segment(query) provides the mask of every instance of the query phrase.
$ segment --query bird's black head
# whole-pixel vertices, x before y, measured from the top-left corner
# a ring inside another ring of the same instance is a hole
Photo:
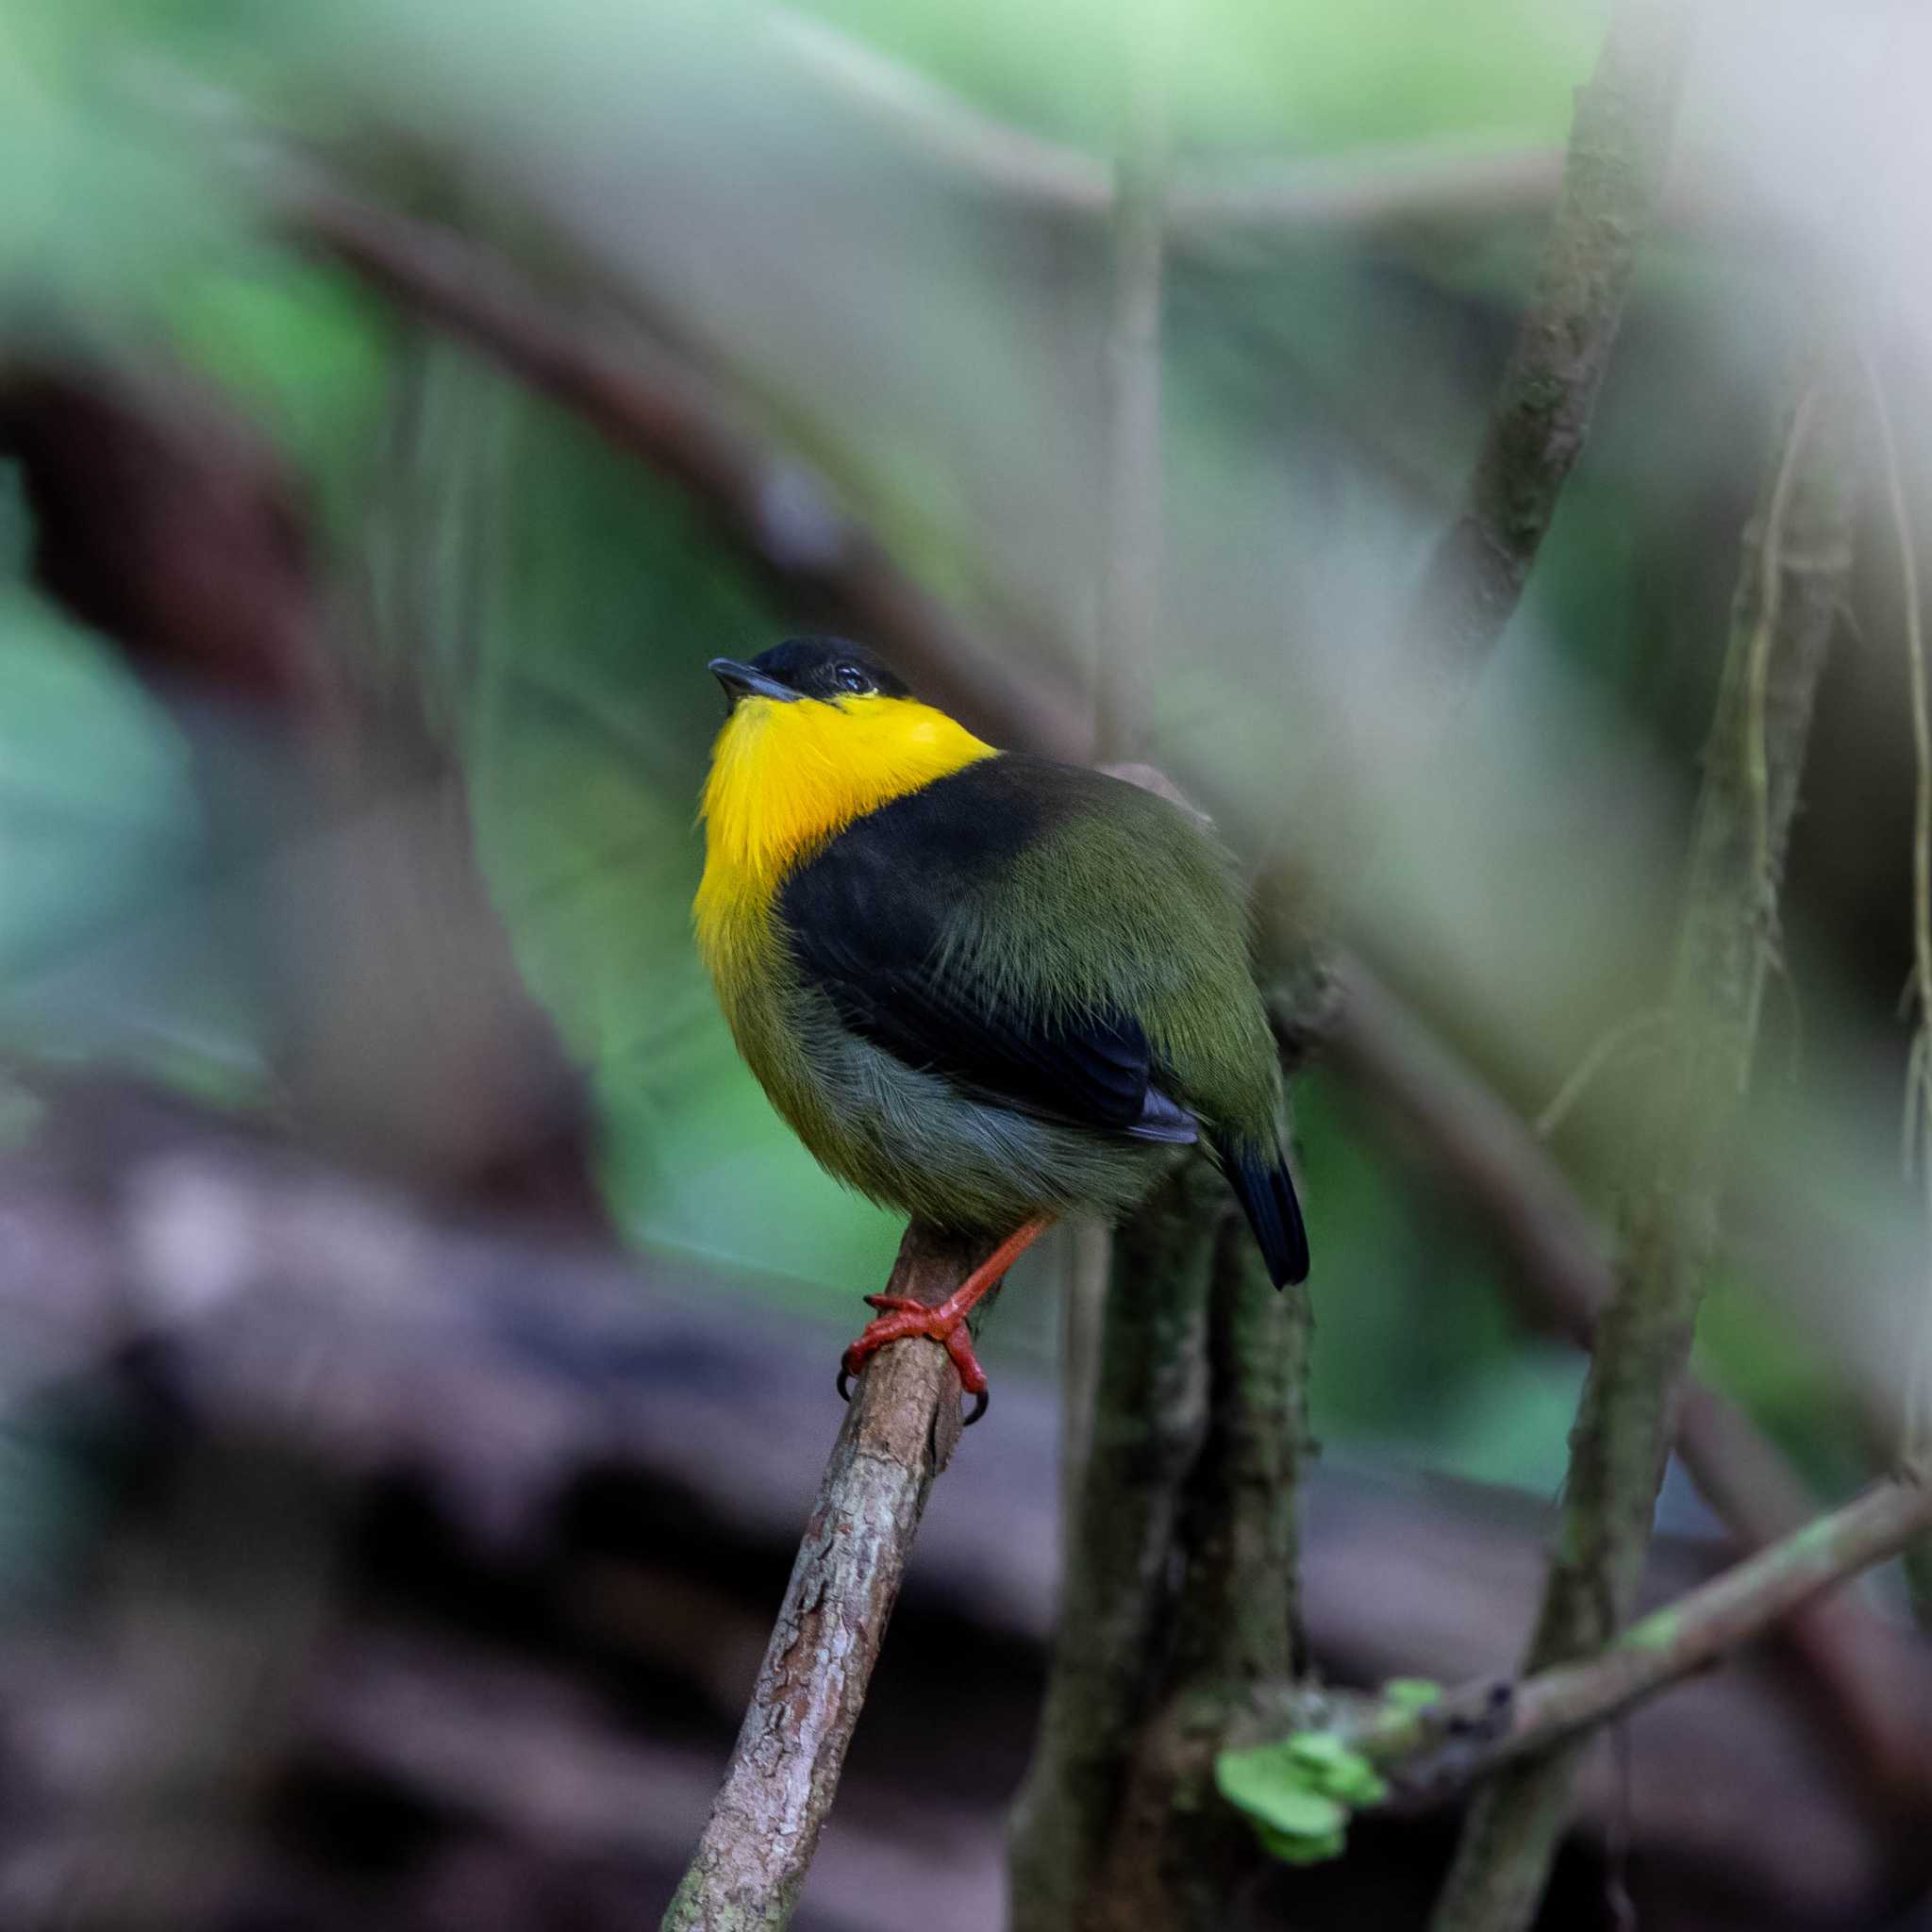
[[[708,668],[724,687],[734,704],[742,696],[758,695],[785,701],[806,698],[836,703],[845,697],[874,695],[909,697],[908,686],[869,651],[846,641],[825,636],[791,639],[763,652],[746,663],[725,658],[712,659]]]

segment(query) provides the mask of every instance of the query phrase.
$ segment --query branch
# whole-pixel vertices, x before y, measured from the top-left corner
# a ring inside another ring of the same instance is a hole
[[[1353,151],[1336,158],[1254,164],[1240,170],[1191,171],[1176,179],[1168,202],[1168,222],[1177,245],[1195,244],[1220,232],[1257,230],[1303,237],[1335,231],[1418,228],[1445,222],[1491,222],[1544,213],[1557,198],[1562,177],[1562,154],[1552,146],[1485,147],[1461,142],[1420,142]]]
[[[1312,1308],[1305,1284],[1276,1291],[1242,1215],[1224,1200],[1215,1241],[1207,1343],[1209,1394],[1207,1433],[1191,1481],[1185,1541],[1191,1581],[1175,1634],[1179,1677],[1222,1687],[1286,1673],[1302,1653],[1298,1560],[1300,1488],[1310,1448],[1307,1412],[1308,1359],[1313,1335]]]
[[[983,113],[947,87],[819,19],[781,7],[767,12],[765,31],[770,44],[792,65],[917,146],[942,166],[991,192],[1015,197],[1046,212],[1105,220],[1112,210],[1115,184],[1108,163],[1082,151],[1031,134]]]
[[[1184,247],[1230,229],[1306,233],[1542,213],[1557,197],[1562,175],[1562,155],[1548,147],[1484,148],[1433,142],[1395,146],[1328,159],[1176,171],[1160,219],[1170,242]],[[1030,133],[981,111],[956,92],[826,23],[775,8],[766,17],[769,42],[797,69],[912,147],[959,182],[1044,217],[1082,224],[1109,222],[1119,208],[1120,184],[1104,161],[1082,150]]]
[[[1295,1514],[1307,1351],[1307,1300],[1277,1298],[1219,1180],[1195,1158],[1117,1239],[1110,1294],[1069,1299],[1069,1391],[1084,1389],[1083,1357],[1099,1355],[1091,1419],[1069,1412],[1067,1593],[1036,1752],[1014,1815],[1009,1890],[1015,1932],[1072,1932],[1075,1924],[1220,1923],[1240,1864],[1213,1854],[1232,1823],[1207,1805],[1213,1729],[1191,1721],[1195,1706],[1224,1710],[1258,1680],[1289,1670],[1295,1608]],[[1096,756],[1132,760],[1148,732],[1148,684],[1160,612],[1163,511],[1161,339],[1172,9],[1160,0],[1134,23],[1111,224],[1112,284],[1106,349],[1105,519],[1094,675]],[[1116,762],[1116,774],[1177,797],[1158,773]]]
[[[1318,1727],[1369,1761],[1388,1787],[1382,1795],[1350,1807],[1356,1812],[1439,1804],[1519,1760],[1591,1731],[1751,1641],[1814,1598],[1896,1555],[1932,1524],[1932,1470],[1910,1468],[1834,1513],[1822,1518],[1630,1626],[1604,1654],[1585,1663],[1552,1666],[1518,1681],[1481,1679],[1419,1708],[1384,1699],[1352,1700],[1333,1707],[1328,1724],[1291,1731],[1286,1746]],[[1251,1720],[1279,1731],[1283,1707],[1263,1701]],[[1288,1691],[1287,1711],[1316,1715],[1304,1692]]]
[[[1832,1515],[1821,1518],[1629,1627],[1604,1655],[1587,1663],[1553,1667],[1527,1679],[1512,1698],[1510,1723],[1469,1776],[1596,1726],[1741,1646],[1826,1591],[1892,1557],[1932,1524],[1932,1471],[1913,1467]]]
[[[945,1465],[958,1438],[958,1379],[943,1349],[902,1344],[880,1352],[860,1378],[825,1470],[724,1780],[693,1859],[663,1920],[664,1932],[746,1932],[788,1924],[821,1834],[933,1481]],[[992,1243],[961,1241],[914,1223],[906,1235],[887,1292],[937,1306],[991,1250]]]
[[[518,971],[501,917],[482,885],[468,804],[451,757],[425,722],[430,707],[421,682],[374,680],[352,650],[330,650],[329,599],[300,478],[285,455],[158,342],[110,358],[60,338],[0,346],[0,453],[16,458],[34,517],[36,579],[48,595],[105,638],[169,713],[188,750],[202,807],[209,877],[196,888],[164,869],[151,903],[199,891],[222,953],[250,995],[283,1107],[318,1143],[474,1203],[526,1203],[591,1229],[604,1225],[583,1081]],[[63,967],[103,934],[53,935],[42,971]],[[149,916],[140,904],[114,910],[114,925]]]
[[[81,1368],[134,1338],[172,1391],[164,1428],[254,1456],[267,1441],[316,1458],[355,1494],[398,1469],[428,1482],[463,1563],[555,1559],[564,1599],[615,1560],[656,1574],[653,1497],[696,1507],[697,1558],[728,1547],[715,1619],[685,1634],[625,1612],[597,1641],[677,1672],[703,1703],[752,1618],[766,1632],[786,1564],[758,1586],[783,1537],[788,1563],[824,1454],[824,1366],[802,1319],[719,1325],[713,1281],[669,1256],[640,1263],[610,1249],[441,1214],[186,1106],[59,1083],[34,1144],[0,1161],[0,1210],[20,1265],[0,1278],[0,1302],[37,1374],[52,1348]],[[1632,1737],[1643,1801],[1632,1824],[1638,1858],[1757,1924],[1846,1923],[1924,1833],[1909,1820],[1856,1815],[1824,1738],[1786,1679],[1741,1666],[1659,1702]],[[1455,1484],[1435,1491],[1312,1470],[1308,1616],[1320,1665],[1344,1683],[1416,1669],[1454,1683],[1515,1618],[1534,1550],[1534,1521]],[[946,1479],[958,1487],[922,1528],[915,1591],[941,1623],[958,1608],[987,1641],[968,1644],[959,1689],[932,1749],[967,1748],[1006,1692],[999,1657],[1017,1641],[1031,1671],[1053,1623],[1049,1403],[1018,1381],[1001,1391],[1007,1422]],[[591,1805],[588,1824],[550,1778],[539,1809],[553,1829],[534,1857],[664,1867],[682,1814],[701,1822],[731,1740],[719,1738],[710,1773],[646,1752],[669,1783],[625,1774],[600,1754],[567,1781]],[[476,1686],[458,1671],[419,1723],[394,1705],[373,1763],[382,1791],[415,1790],[441,1817],[478,1817],[514,1839],[538,1814],[473,1788],[462,1764],[526,1747],[514,1699],[483,1724]],[[824,1913],[860,1895],[867,1924],[904,1932],[920,1889],[909,1852],[879,1881],[880,1840],[850,1807],[891,1802],[916,1752],[861,1750],[846,1775],[808,1890]],[[122,1708],[130,1680],[82,1631],[67,1631],[73,1670],[50,1675],[35,1649],[8,1654],[0,1696],[23,1717],[20,1803],[71,1790],[73,1768],[57,1751],[56,1710]],[[579,1546],[569,1474],[587,1461],[621,1474],[630,1532]],[[347,1663],[383,1637],[352,1618],[302,1705],[326,1736],[347,1708],[330,1658]],[[1893,1696],[1906,1720],[1924,1708],[1927,1657],[1901,1632]],[[1653,1569],[1673,1596],[1701,1578],[1693,1547],[1666,1538]],[[998,1826],[986,1792],[966,1795],[961,1841],[989,1846]],[[1408,1874],[1391,1923],[1418,1924],[1425,1904]],[[425,1725],[456,1784],[440,1790],[420,1746]],[[1595,1830],[1615,1808],[1606,1777],[1590,1804]],[[760,1390],[756,1431],[730,1391]],[[1780,1825],[1767,1863],[1761,1820],[1774,1810]],[[938,1649],[920,1670],[937,1685],[948,1668]],[[955,1892],[950,1922],[974,1914]]]
[[[1162,319],[1165,276],[1163,215],[1169,140],[1168,70],[1172,35],[1171,0],[1162,0],[1135,17],[1119,165],[1114,175],[1111,293],[1105,354],[1104,535],[1094,671],[1095,761],[1141,757],[1148,726],[1148,691],[1160,617],[1163,535]]]
[[[1591,1656],[1626,1621],[1641,1571],[1656,1493],[1672,1435],[1705,1275],[1717,1246],[1718,1208],[1735,1115],[1751,1073],[1762,984],[1774,959],[1777,887],[1816,691],[1852,556],[1849,436],[1853,391],[1837,358],[1806,387],[1784,454],[1747,541],[1733,613],[1732,641],[1700,806],[1666,1033],[1665,1074],[1647,1132],[1640,1135],[1621,1228],[1618,1291],[1602,1322],[1573,1442],[1561,1527],[1530,1657],[1537,1671]],[[1573,1744],[1504,1774],[1478,1795],[1435,1922],[1437,1932],[1512,1932],[1533,1917],[1567,1815],[1578,1748]]]
[[[1136,17],[1119,141],[1120,217],[1113,226],[1109,311],[1102,349],[1104,410],[1095,496],[1102,505],[1094,566],[1096,626],[1091,644],[1092,730],[1089,758],[1106,772],[1185,803],[1165,776],[1133,761],[1143,749],[1161,600],[1163,554],[1162,330],[1165,264],[1160,223],[1168,140],[1167,59],[1172,25],[1170,0]],[[1068,1239],[1060,1359],[1064,1418],[1059,1461],[1063,1524],[1075,1521],[1095,1401],[1113,1235],[1106,1225],[1089,1224],[1073,1228]]]
[[[902,569],[877,537],[840,507],[830,487],[809,465],[768,444],[700,372],[631,332],[619,339],[551,306],[512,269],[450,231],[345,193],[310,170],[299,176],[286,167],[277,170],[268,194],[275,221],[294,245],[341,266],[391,300],[452,333],[685,490],[717,533],[783,595],[875,644],[942,704],[995,727],[1023,730],[1039,750],[1073,756],[1080,748],[1073,712],[977,644],[941,604]]]
[[[1695,8],[1684,0],[1617,0],[1596,73],[1579,92],[1563,177],[1531,306],[1522,321],[1458,520],[1438,544],[1415,604],[1424,635],[1439,639],[1445,674],[1457,680],[1491,651],[1516,608],[1565,480],[1583,444],[1618,331],[1641,242],[1657,212],[1669,159]]]
[[[1341,1009],[1327,1042],[1336,1071],[1381,1100],[1424,1139],[1428,1156],[1452,1184],[1457,1200],[1475,1213],[1507,1264],[1504,1281],[1517,1295],[1519,1319],[1535,1330],[1558,1334],[1588,1352],[1615,1286],[1614,1270],[1591,1217],[1558,1163],[1515,1110],[1457,1057],[1356,958],[1336,958]],[[1788,1635],[1829,1695],[1855,1746],[1854,1757],[1888,1802],[1924,1806],[1932,1796],[1932,1761],[1915,1714],[1900,1707],[1887,1631],[1856,1601],[1840,1599],[1813,1604],[1793,1620]],[[1734,1404],[1693,1375],[1687,1377],[1675,1445],[1700,1491],[1747,1552],[1800,1530],[1815,1511],[1808,1490],[1780,1452]]]
[[[1057,1650],[1046,1720],[1016,1824],[1012,1891],[1020,1932],[1059,1932],[1082,1913],[1097,1922],[1211,1924],[1227,1900],[1226,1874],[1204,1840],[1177,1857],[1168,1817],[1191,1814],[1191,1792],[1207,1761],[1189,1705],[1209,1704],[1226,1689],[1208,1669],[1192,1677],[1173,1663],[1153,1679],[1137,1633],[1084,1629],[1070,1615]],[[1512,526],[1515,564],[1504,593],[1486,600],[1493,622],[1487,637],[1470,638],[1463,655],[1475,658],[1491,646],[1514,603],[1583,432],[1614,335],[1641,220],[1659,184],[1674,99],[1674,79],[1649,140],[1657,166],[1605,158],[1603,132],[1582,114],[1540,288],[1471,487],[1471,503],[1485,512],[1506,469],[1516,491],[1532,473],[1542,519],[1532,532]],[[1289,951],[1304,964],[1283,1032],[1300,1045],[1319,1030],[1333,1001],[1327,978],[1293,935]],[[1535,397],[1546,406],[1555,392],[1542,448],[1525,451],[1514,426]],[[1084,1505],[1119,1515],[1096,1441]],[[1571,367],[1551,368],[1550,339],[1564,329],[1586,340]],[[1158,296],[1158,236],[1144,243],[1141,282]],[[1194,1577],[1182,1607],[1183,1628],[1198,1611],[1197,1591],[1212,1595],[1204,1577]],[[1131,1750],[1135,1771],[1124,1801],[1118,1761],[1124,1748]],[[1447,542],[1422,597],[1437,601]],[[1163,1525],[1143,1516],[1137,1526],[1156,1544]],[[1108,1425],[1108,1391],[1103,1386],[1095,1439]],[[1124,193],[1117,207],[1124,229],[1136,204]],[[1570,440],[1558,461],[1553,439],[1560,427]],[[1131,266],[1131,232],[1123,234],[1121,260]],[[1600,81],[1601,96],[1617,97],[1616,80]],[[1115,1291],[1112,1320],[1120,1320],[1123,1297]]]
[[[1405,627],[1418,639],[1417,691],[1403,709],[1418,738],[1437,736],[1442,712],[1461,696],[1507,627],[1587,433],[1622,320],[1640,244],[1659,207],[1690,42],[1692,8],[1686,0],[1618,0],[1596,74],[1581,91],[1535,291],[1502,376],[1457,522],[1441,536],[1407,605]],[[1257,895],[1263,954],[1301,983],[1282,1024],[1306,1052],[1318,1047],[1329,1018],[1322,972],[1310,957],[1322,941],[1324,866],[1335,863],[1334,841],[1310,871],[1305,856],[1282,849],[1265,854]],[[1306,792],[1333,809],[1360,794],[1360,749],[1339,734]],[[1393,753],[1396,765],[1421,761],[1420,743]],[[1313,1005],[1297,1007],[1298,991],[1312,995]]]
[[[1555,1331],[1589,1348],[1598,1314],[1610,1296],[1614,1276],[1589,1213],[1548,1149],[1530,1133],[1519,1113],[1462,1061],[1357,957],[1338,952],[1331,960],[1337,987],[1336,1015],[1326,1041],[1341,1074],[1385,1104],[1425,1141],[1430,1158],[1452,1183],[1457,1198],[1472,1206],[1510,1265],[1506,1280],[1521,1293],[1520,1313],[1535,1328]]]
[[[1185,1484],[1207,1432],[1206,1341],[1215,1226],[1228,1207],[1224,1185],[1205,1160],[1191,1156],[1117,1233],[1085,1481],[1066,1537],[1065,1593],[1034,1754],[1013,1812],[1010,1889],[1013,1932],[1067,1932],[1104,1861],[1151,1685],[1158,1673],[1172,1607],[1172,1554]]]
[[[1302,1658],[1298,1562],[1300,1490],[1307,1450],[1306,1391],[1312,1322],[1309,1300],[1302,1288],[1275,1291],[1241,1216],[1224,1200],[1217,1232],[1207,1344],[1208,1393],[1207,1428],[1176,1526],[1173,1562],[1184,1581],[1174,1610],[1169,1657],[1142,1694],[1145,1704],[1124,1800],[1110,1826],[1107,1862],[1081,1907],[1081,1927],[1171,1927],[1175,1932],[1221,1932],[1258,1861],[1251,1839],[1212,1797],[1214,1763],[1223,1725],[1268,1679],[1284,1679]]]

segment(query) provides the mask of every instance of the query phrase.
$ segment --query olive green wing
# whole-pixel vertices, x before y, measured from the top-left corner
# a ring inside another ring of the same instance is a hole
[[[986,760],[877,810],[849,827],[789,879],[779,897],[780,918],[801,977],[827,996],[844,1024],[912,1067],[940,1074],[973,1093],[1041,1118],[1134,1138],[1187,1143],[1195,1138],[1195,1121],[1155,1085],[1150,1043],[1133,1012],[1105,998],[1050,1002],[1030,996],[1023,982],[991,965],[985,950],[969,942],[973,927],[989,917],[988,895],[1043,824],[1040,798],[1014,785],[1008,759]]]

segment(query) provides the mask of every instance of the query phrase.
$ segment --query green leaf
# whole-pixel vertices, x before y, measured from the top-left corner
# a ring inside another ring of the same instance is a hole
[[[1332,1731],[1307,1731],[1292,1736],[1285,1747],[1310,1789],[1349,1805],[1374,1804],[1387,1796],[1387,1788],[1366,1757]]]
[[[1290,1739],[1288,1748],[1292,1759],[1305,1775],[1310,1788],[1323,1795],[1348,1804],[1372,1802],[1385,1793],[1369,1762],[1331,1732],[1308,1732]]]
[[[1223,1796],[1249,1818],[1266,1850],[1289,1862],[1308,1863],[1341,1855],[1351,1806],[1377,1803],[1388,1790],[1366,1758],[1333,1733],[1308,1730],[1277,1744],[1221,1754],[1216,1762],[1216,1784]]]
[[[1389,1680],[1382,1688],[1382,1697],[1393,1709],[1406,1712],[1422,1711],[1441,1702],[1443,1694],[1441,1686],[1434,1680],[1417,1677],[1399,1677]]]
[[[1245,1751],[1222,1753],[1216,1762],[1216,1785],[1224,1797],[1257,1822],[1290,1839],[1303,1840],[1339,1833],[1347,1823],[1344,1806],[1310,1788],[1296,1770],[1290,1749],[1273,1745]]]
[[[1345,1848],[1345,1833],[1341,1826],[1324,1836],[1290,1836],[1256,1821],[1257,1835],[1264,1849],[1286,1863],[1310,1864],[1340,1857]]]
[[[1337,1734],[1326,1731],[1304,1731],[1288,1739],[1286,1748],[1293,1762],[1319,1774],[1332,1770],[1351,1755],[1349,1748]]]

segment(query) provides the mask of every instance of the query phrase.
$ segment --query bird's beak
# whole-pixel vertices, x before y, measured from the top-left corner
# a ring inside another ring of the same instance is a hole
[[[760,696],[782,702],[795,701],[798,693],[753,666],[720,657],[709,661],[708,669],[721,683],[734,704],[743,696]]]

